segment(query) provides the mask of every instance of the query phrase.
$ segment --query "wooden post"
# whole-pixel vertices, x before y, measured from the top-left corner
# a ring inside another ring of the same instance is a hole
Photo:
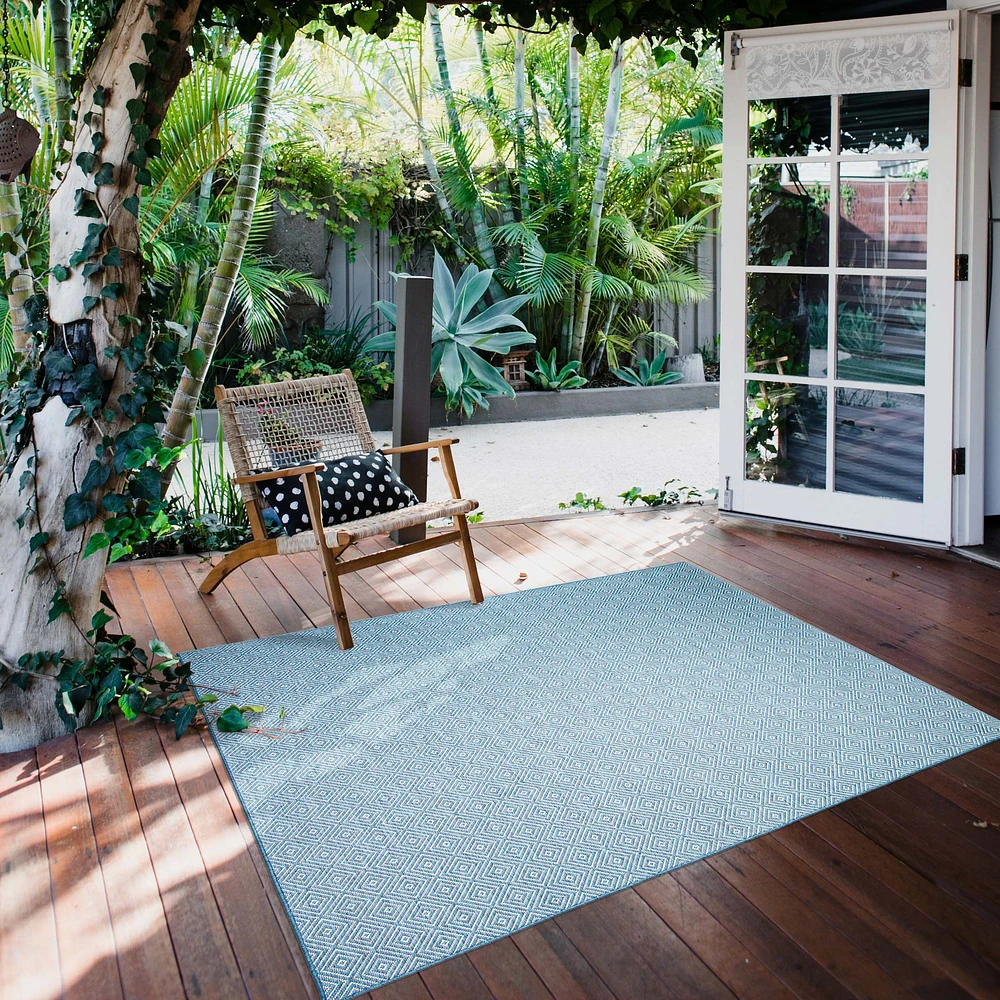
[[[392,443],[394,447],[428,441],[430,428],[430,365],[432,330],[433,278],[420,276],[402,276],[397,280],[396,291],[397,313]],[[428,451],[394,454],[393,463],[395,470],[421,501],[427,500]],[[392,538],[398,545],[426,538],[426,525],[419,525],[392,532]]]

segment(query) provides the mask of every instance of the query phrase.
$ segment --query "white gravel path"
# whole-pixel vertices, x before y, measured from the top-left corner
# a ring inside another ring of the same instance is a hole
[[[685,485],[706,489],[718,487],[718,409],[703,409],[640,414],[478,425],[432,429],[431,437],[458,436],[461,442],[453,451],[463,494],[479,500],[486,521],[493,521],[559,513],[558,503],[570,501],[578,491],[600,499],[609,507],[623,504],[616,496],[634,485],[656,493],[667,479],[677,478]],[[448,495],[438,462],[431,464],[429,497]],[[388,435],[375,434],[378,442],[388,442]]]

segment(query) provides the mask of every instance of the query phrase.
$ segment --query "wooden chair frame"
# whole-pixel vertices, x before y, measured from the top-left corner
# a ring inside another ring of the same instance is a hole
[[[215,395],[237,473],[234,482],[242,488],[253,539],[230,553],[214,566],[198,589],[208,595],[236,568],[255,558],[278,554],[289,548],[291,538],[295,538],[294,551],[318,547],[334,624],[341,650],[354,647],[340,579],[343,575],[453,543],[460,546],[471,603],[482,603],[483,597],[467,516],[479,503],[462,498],[452,452],[458,438],[448,438],[382,449],[385,456],[436,449],[452,500],[419,504],[380,516],[378,534],[423,523],[445,514],[453,518],[453,529],[432,533],[420,540],[352,558],[342,558],[354,543],[364,537],[372,537],[371,518],[323,528],[322,503],[317,475],[331,459],[257,472],[247,469],[246,448],[233,446],[242,433],[232,411],[242,394],[240,389],[216,388]],[[304,486],[315,546],[301,543],[302,535],[268,537],[257,483],[291,476],[299,476]],[[298,386],[346,393],[355,427],[362,445],[373,441],[353,376],[347,370],[339,375],[297,381]],[[274,399],[284,395],[297,383],[276,383]],[[268,399],[267,392],[256,392],[254,399]]]

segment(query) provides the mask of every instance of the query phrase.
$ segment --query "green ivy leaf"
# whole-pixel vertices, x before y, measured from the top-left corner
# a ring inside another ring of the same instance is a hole
[[[184,366],[196,376],[200,375],[207,361],[207,357],[204,351],[199,348],[194,348],[184,353],[179,359]]]
[[[76,156],[76,163],[84,173],[91,174],[97,161],[97,157],[94,153],[82,152]]]
[[[96,187],[113,184],[114,180],[114,174],[113,165],[109,162],[104,162],[94,176],[94,182]]]
[[[240,708],[235,705],[231,705],[221,713],[216,722],[218,729],[223,732],[239,732],[248,728],[249,724],[244,717]]]
[[[121,694],[118,699],[118,704],[121,711],[126,720],[131,721],[137,718],[138,714],[134,708],[130,696],[126,694]]]
[[[139,213],[139,197],[135,194],[124,199],[122,203],[124,209],[137,218]]]
[[[49,539],[49,534],[46,532],[38,532],[29,539],[29,552],[33,553],[39,549],[47,543]]]
[[[102,85],[98,85],[95,90],[93,99],[95,105],[102,108],[106,106],[107,99],[106,90]]]
[[[67,496],[65,501],[63,518],[64,528],[69,531],[91,520],[95,517],[97,510],[96,504],[92,501],[86,499],[79,493],[74,493]]]
[[[104,267],[122,267],[121,261],[120,250],[117,246],[108,250],[102,258],[101,263]]]
[[[142,115],[146,108],[146,104],[143,100],[136,98],[132,98],[126,102],[126,109],[130,119],[130,123],[134,124]]]
[[[111,283],[103,287],[101,293],[102,297],[115,301],[119,298],[119,296],[127,290],[125,283]]]
[[[137,88],[141,85],[147,74],[148,67],[145,65],[137,63],[133,63],[128,66]]]
[[[85,494],[94,489],[105,485],[110,477],[111,471],[109,467],[103,465],[100,461],[93,459],[90,463],[86,474],[80,487],[80,493]]]
[[[84,278],[87,279],[102,270],[102,264],[95,262],[89,262],[84,265],[82,273]]]
[[[111,545],[110,540],[106,534],[102,532],[97,532],[88,541],[84,551],[83,556],[85,558],[99,551],[106,549]]]
[[[93,296],[84,296],[82,302],[83,308],[85,313],[89,313],[97,304],[99,301],[99,297]]]
[[[56,265],[52,267],[50,272],[57,282],[62,282],[68,279],[70,275],[69,269],[63,265]]]
[[[178,712],[175,718],[174,723],[175,738],[179,740],[184,733],[194,720],[199,709],[198,704],[185,704]]]

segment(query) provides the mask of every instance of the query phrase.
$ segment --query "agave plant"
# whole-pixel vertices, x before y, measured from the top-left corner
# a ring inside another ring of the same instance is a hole
[[[577,361],[571,361],[559,368],[556,359],[556,348],[553,348],[547,360],[543,358],[540,353],[536,352],[536,371],[525,371],[526,377],[540,388],[546,390],[557,391],[582,387],[587,384],[587,379],[579,374],[581,363]]]
[[[513,395],[513,390],[496,368],[478,353],[506,354],[515,347],[536,342],[515,313],[527,303],[529,295],[517,295],[499,299],[475,313],[493,280],[493,269],[481,270],[474,264],[468,264],[456,284],[443,258],[435,250],[431,373],[432,379],[439,374],[446,392],[450,409],[460,407],[468,413],[476,405],[482,405],[486,396]],[[366,349],[372,353],[393,351],[395,347],[395,332],[376,336],[369,341]],[[374,305],[394,328],[397,322],[396,304],[380,301]]]
[[[651,363],[645,359],[638,360],[638,370],[631,368],[612,368],[613,373],[624,383],[635,386],[652,386],[665,385],[679,380],[683,377],[679,372],[663,370],[666,363],[667,355],[665,350],[658,353]]]

